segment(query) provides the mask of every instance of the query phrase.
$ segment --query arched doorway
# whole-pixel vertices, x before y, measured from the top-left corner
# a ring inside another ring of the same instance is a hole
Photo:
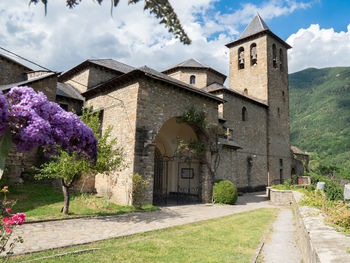
[[[201,184],[200,171],[200,161],[192,156],[186,156],[179,154],[178,150],[179,142],[198,141],[198,138],[191,126],[185,123],[179,123],[176,118],[171,118],[163,124],[156,137],[155,142],[156,145],[154,157],[154,176],[153,199],[153,204],[156,205],[179,204],[198,202],[200,201]]]

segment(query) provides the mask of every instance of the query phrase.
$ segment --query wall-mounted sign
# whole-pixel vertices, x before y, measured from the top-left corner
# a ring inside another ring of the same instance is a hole
[[[193,179],[194,177],[194,169],[192,168],[181,168],[181,178],[184,179]]]

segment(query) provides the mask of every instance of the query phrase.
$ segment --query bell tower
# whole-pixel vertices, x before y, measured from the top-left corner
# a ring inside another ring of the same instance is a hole
[[[287,50],[292,47],[285,42],[272,32],[262,18],[257,14],[238,39],[226,45],[230,49],[229,64],[230,88],[247,97],[258,101],[268,105],[266,125],[267,143],[268,184],[290,178],[290,169],[291,155],[290,151],[289,106],[288,69],[287,54]]]

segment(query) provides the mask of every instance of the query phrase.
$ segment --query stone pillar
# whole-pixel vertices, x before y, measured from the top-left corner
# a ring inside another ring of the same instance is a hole
[[[201,174],[201,179],[202,201],[203,203],[207,203],[212,202],[213,181],[213,180],[208,167],[207,166],[206,162],[201,162],[200,166]],[[208,148],[210,147],[206,147],[205,156],[206,160],[210,160],[210,156],[211,154]]]

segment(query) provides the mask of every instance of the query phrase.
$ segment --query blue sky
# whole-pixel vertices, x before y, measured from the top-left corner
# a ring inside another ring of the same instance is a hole
[[[193,42],[191,46],[184,46],[172,37],[153,15],[143,11],[143,1],[135,5],[127,6],[127,0],[121,0],[112,17],[110,15],[110,1],[105,0],[101,7],[94,0],[85,0],[74,10],[66,9],[65,0],[49,0],[48,15],[44,16],[42,4],[28,6],[28,2],[23,0],[0,0],[0,46],[19,54],[54,70],[64,71],[90,58],[112,58],[136,67],[146,65],[158,70],[163,70],[189,58],[195,58],[228,75],[228,51],[225,44],[237,38],[258,11],[273,32],[293,46],[289,53],[289,73],[312,67],[350,66],[350,1],[330,0],[250,0],[246,1],[230,0],[170,0],[183,25]]]

